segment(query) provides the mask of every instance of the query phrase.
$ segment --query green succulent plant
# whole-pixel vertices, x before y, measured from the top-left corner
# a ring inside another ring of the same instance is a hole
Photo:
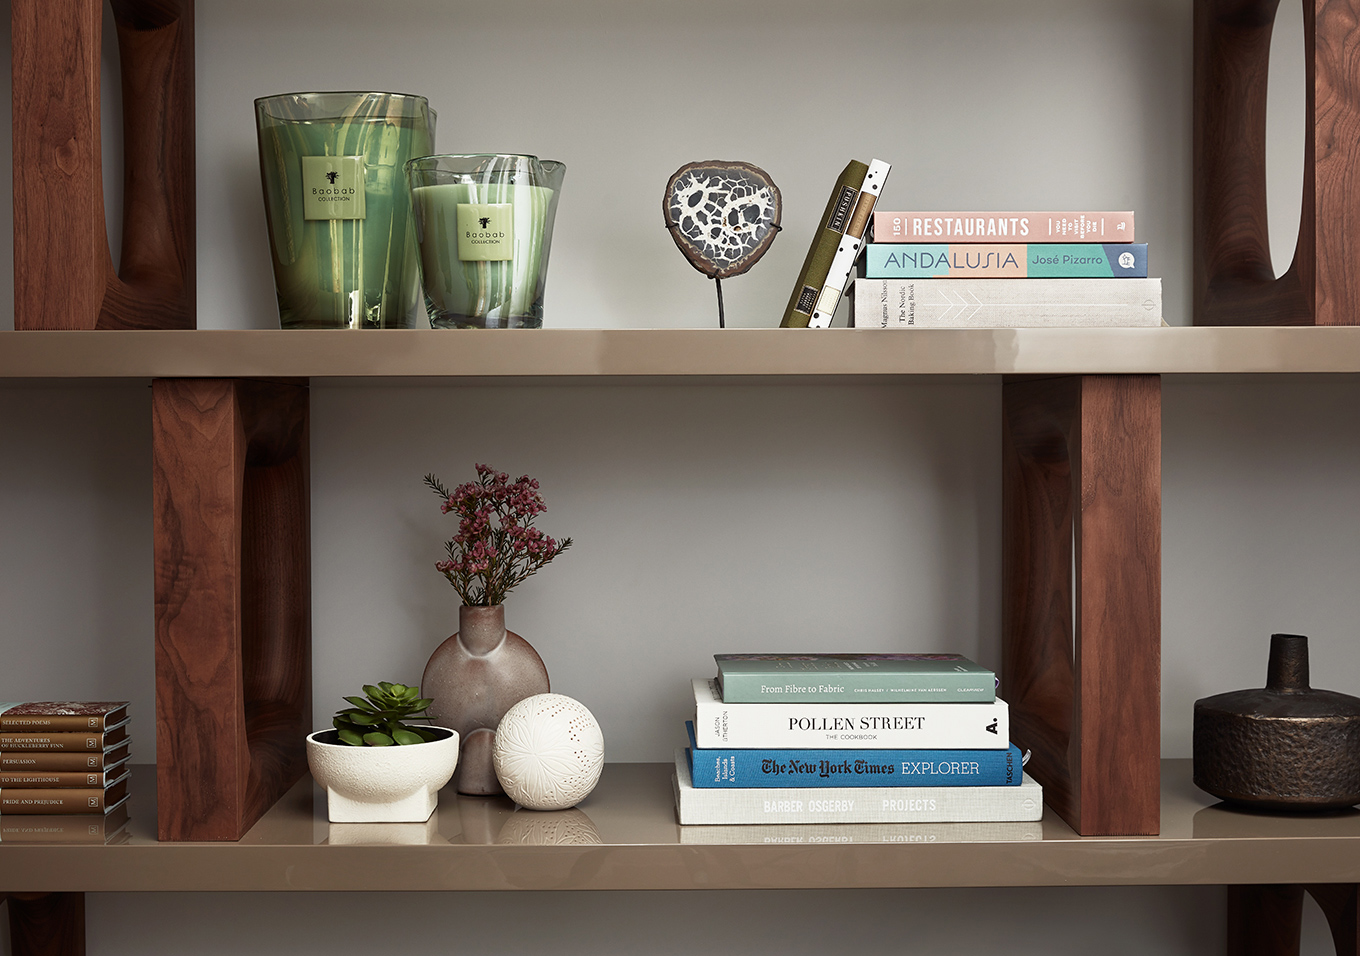
[[[376,746],[409,745],[436,740],[440,736],[428,727],[406,725],[403,721],[411,719],[430,719],[423,713],[432,703],[432,699],[419,697],[419,687],[384,681],[376,685],[363,685],[365,697],[349,696],[343,698],[353,706],[338,711],[332,721],[341,742],[353,746]]]

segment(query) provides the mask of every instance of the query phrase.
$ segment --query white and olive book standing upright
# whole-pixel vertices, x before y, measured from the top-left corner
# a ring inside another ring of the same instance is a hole
[[[830,326],[844,290],[848,287],[857,260],[865,245],[867,229],[876,203],[892,165],[874,158],[870,164],[853,214],[832,261],[825,284],[809,321],[810,328],[825,328]]]

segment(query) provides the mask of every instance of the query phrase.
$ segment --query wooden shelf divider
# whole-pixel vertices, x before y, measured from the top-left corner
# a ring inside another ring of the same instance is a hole
[[[15,329],[192,329],[195,325],[195,159],[193,0],[112,0],[121,67],[124,148],[123,223],[120,266],[115,270],[108,243],[104,207],[100,126],[101,41],[104,0],[12,0],[14,307]]]
[[[1156,376],[1086,376],[1009,380],[1003,386],[1003,633],[1002,694],[1012,709],[1012,740],[1033,752],[1027,770],[1045,787],[1045,801],[1081,836],[1158,834],[1160,780],[1160,379]]]
[[[309,400],[306,385],[238,380],[157,380],[153,384],[153,463],[158,834],[163,841],[235,841],[306,772],[304,737],[311,729],[311,622],[309,498]]]
[[[1360,230],[1360,79],[1354,65],[1360,53],[1360,3],[1355,0],[1303,0],[1306,80],[1306,131],[1300,223],[1294,258],[1288,270],[1276,277],[1270,254],[1266,194],[1266,114],[1271,35],[1279,0],[1195,0],[1193,53],[1193,270],[1194,322],[1198,325],[1360,325],[1360,273],[1354,267]]]
[[[1227,956],[1298,956],[1300,951],[1303,899],[1305,891],[1314,898],[1328,920],[1337,956],[1360,956],[1360,884],[1339,883],[1335,884],[1274,884],[1230,885],[1228,889],[1227,912]]]
[[[82,956],[86,953],[84,894],[79,892],[54,892],[50,893],[14,893],[6,897],[0,893],[0,901],[8,902],[10,947],[11,956]]]

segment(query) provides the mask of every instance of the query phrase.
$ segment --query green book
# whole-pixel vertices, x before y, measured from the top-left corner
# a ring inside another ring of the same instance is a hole
[[[825,283],[841,237],[844,233],[855,208],[859,193],[868,171],[867,164],[852,160],[838,178],[816,232],[781,322],[781,328],[806,328]]]
[[[850,654],[717,654],[718,682],[724,703],[796,702],[994,702],[996,682],[995,673],[958,654]]]

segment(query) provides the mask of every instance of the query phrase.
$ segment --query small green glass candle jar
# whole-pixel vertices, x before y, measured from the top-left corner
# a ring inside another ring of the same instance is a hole
[[[527,155],[479,154],[425,156],[406,163],[430,325],[442,328],[541,328],[546,272],[559,192],[565,173],[564,164]]]
[[[289,93],[255,100],[262,179],[282,328],[392,328],[423,324],[421,292],[404,163],[433,149],[435,115],[424,97],[380,92]]]

